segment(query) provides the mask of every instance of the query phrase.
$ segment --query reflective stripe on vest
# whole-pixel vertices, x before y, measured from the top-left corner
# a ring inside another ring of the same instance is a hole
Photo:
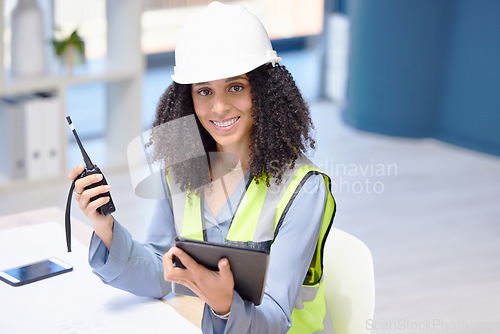
[[[320,333],[331,328],[327,314],[322,280],[323,262],[323,251],[326,238],[331,227],[335,210],[335,203],[330,188],[330,178],[314,166],[307,158],[304,157],[296,161],[294,168],[284,173],[281,184],[277,186],[272,182],[268,188],[262,179],[258,184],[253,180],[247,188],[237,209],[226,238],[226,243],[246,247],[259,248],[263,245],[270,245],[278,233],[282,223],[294,199],[304,184],[311,175],[320,174],[324,177],[327,194],[322,224],[317,246],[307,274],[292,313],[292,326],[289,333]],[[202,208],[200,196],[193,194],[177,193],[172,195],[173,209],[177,234],[185,238],[203,240]],[[171,188],[170,180],[167,180]]]
[[[179,187],[175,182],[171,182],[170,174],[167,173],[166,178],[167,184],[170,190],[171,206],[173,211],[176,233],[178,236],[182,236],[186,238],[198,240],[204,240],[203,235],[203,230],[201,212],[201,197],[194,194],[186,195],[186,193],[181,191]]]

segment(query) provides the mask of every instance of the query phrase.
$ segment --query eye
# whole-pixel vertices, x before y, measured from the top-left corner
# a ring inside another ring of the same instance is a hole
[[[202,96],[207,96],[211,93],[209,89],[203,88],[201,90],[200,88],[197,92],[197,94],[201,95]]]
[[[229,88],[229,91],[234,92],[239,92],[243,90],[244,88],[244,86],[242,85],[236,84],[238,85],[234,85]]]

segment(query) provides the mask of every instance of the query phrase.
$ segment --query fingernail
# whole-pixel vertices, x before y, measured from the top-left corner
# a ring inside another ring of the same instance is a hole
[[[100,180],[100,178],[101,180],[103,176],[101,175],[103,174],[96,174],[96,179]]]
[[[84,164],[82,164],[78,165],[79,170],[80,169],[83,169],[84,168]]]
[[[109,185],[105,185],[104,187],[107,191],[108,189],[109,191],[110,187]]]

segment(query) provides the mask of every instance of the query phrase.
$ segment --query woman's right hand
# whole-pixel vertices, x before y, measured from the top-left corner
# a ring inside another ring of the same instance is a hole
[[[92,201],[90,199],[98,195],[109,191],[109,185],[103,185],[88,189],[84,189],[88,186],[102,180],[103,176],[102,174],[91,174],[79,179],[75,182],[75,186],[74,190],[75,194],[75,200],[79,203],[79,207],[91,223],[96,233],[104,243],[108,249],[110,249],[113,236],[113,224],[114,218],[110,215],[104,216],[96,210],[98,208],[110,200],[109,196],[98,198]],[[82,164],[75,167],[68,175],[68,179],[71,181],[75,180],[84,170],[85,166]]]

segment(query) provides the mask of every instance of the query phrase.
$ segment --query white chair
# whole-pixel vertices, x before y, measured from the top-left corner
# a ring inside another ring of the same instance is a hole
[[[324,253],[324,272],[325,292],[328,310],[333,326],[335,334],[361,334],[370,333],[370,324],[373,318],[375,293],[373,262],[371,252],[363,242],[355,237],[343,231],[332,227],[326,243]]]

